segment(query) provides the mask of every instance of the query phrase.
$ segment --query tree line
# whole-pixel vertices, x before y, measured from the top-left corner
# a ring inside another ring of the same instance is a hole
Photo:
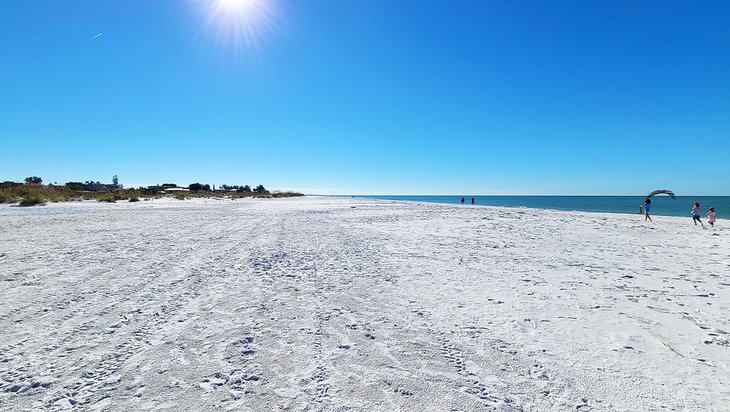
[[[98,191],[123,188],[118,182],[118,178],[115,174],[112,180],[112,184],[104,184],[98,181],[94,181],[88,180],[84,182],[68,182],[64,185],[67,189],[77,191]],[[263,185],[259,185],[254,188],[248,185],[228,185],[224,184],[219,187],[223,191],[234,191],[240,193],[247,193],[266,194],[270,193]],[[188,185],[187,189],[193,192],[198,192],[215,191],[215,186],[211,187],[211,184],[202,184],[197,182]],[[25,177],[24,183],[28,185],[42,185],[43,179],[37,176]],[[140,189],[161,190],[180,187],[175,184],[168,183],[160,186],[151,186],[147,188],[140,187]],[[20,185],[17,183],[8,181],[1,184],[8,187]]]

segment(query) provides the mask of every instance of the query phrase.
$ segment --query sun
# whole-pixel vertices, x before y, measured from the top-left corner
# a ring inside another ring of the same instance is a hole
[[[206,26],[215,34],[216,40],[238,50],[245,48],[254,49],[259,48],[264,38],[276,29],[273,0],[198,0],[206,19]]]
[[[261,7],[263,0],[216,0],[215,5],[219,12],[229,15],[245,15],[256,11],[256,9]]]

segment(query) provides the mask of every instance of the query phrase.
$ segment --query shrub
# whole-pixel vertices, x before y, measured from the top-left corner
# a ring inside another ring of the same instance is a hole
[[[45,199],[42,195],[38,194],[34,194],[23,198],[19,205],[25,207],[30,206],[43,205],[47,204]]]
[[[129,202],[138,202],[139,200],[139,198],[135,196],[129,198]]]
[[[295,192],[276,192],[272,194],[272,197],[276,198],[293,197],[297,197],[304,196],[303,194]]]
[[[17,200],[17,196],[16,196],[11,193],[0,191],[0,204],[5,203],[15,203]]]
[[[116,201],[115,196],[111,194],[105,194],[98,197],[97,196],[97,201],[102,202],[115,203]]]
[[[75,191],[80,191],[84,190],[84,183],[80,182],[67,182],[65,185],[67,189]]]

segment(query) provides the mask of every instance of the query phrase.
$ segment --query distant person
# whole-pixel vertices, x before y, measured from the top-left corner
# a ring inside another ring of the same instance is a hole
[[[475,200],[473,196],[471,199],[471,204],[474,205],[475,204]]]
[[[465,203],[465,199],[463,196],[461,199],[461,204],[464,204]]]
[[[648,198],[642,203],[641,208],[645,215],[645,221],[650,220],[648,221],[652,221],[652,219],[650,215],[651,204],[651,200],[652,199]]]
[[[715,208],[714,207],[710,207],[706,215],[708,219],[708,223],[712,226],[714,227],[714,224],[716,220]]]
[[[695,202],[692,211],[692,215],[694,224],[697,225],[697,221],[698,222],[703,226],[704,226],[700,218],[701,214],[700,202]]]

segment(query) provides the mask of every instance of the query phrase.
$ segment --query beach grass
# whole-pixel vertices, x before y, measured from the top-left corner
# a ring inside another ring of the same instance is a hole
[[[45,197],[38,193],[34,193],[36,194],[31,194],[25,197],[20,201],[19,206],[27,207],[30,206],[36,206],[45,205],[47,202]]]
[[[0,190],[0,204],[5,203],[17,203],[18,201],[18,196],[5,190]]]
[[[100,202],[115,203],[117,199],[115,195],[110,193],[107,193],[97,197],[96,199]]]

